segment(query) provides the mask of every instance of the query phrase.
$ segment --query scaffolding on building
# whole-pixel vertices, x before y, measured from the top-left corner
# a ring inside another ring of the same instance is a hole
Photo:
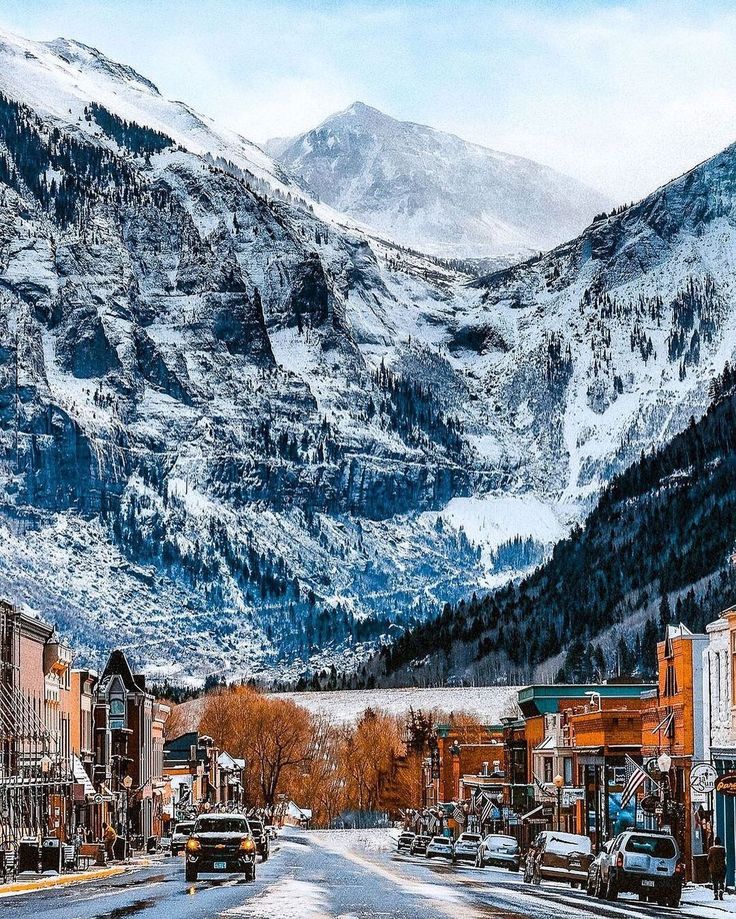
[[[20,611],[13,605],[0,600],[0,847],[17,844],[21,837],[33,836],[39,838],[48,834],[52,825],[54,808],[62,808],[62,800],[71,798],[73,781],[70,772],[70,766],[62,757],[58,734],[50,730],[45,720],[46,697],[22,691],[20,680],[20,649],[22,620]]]

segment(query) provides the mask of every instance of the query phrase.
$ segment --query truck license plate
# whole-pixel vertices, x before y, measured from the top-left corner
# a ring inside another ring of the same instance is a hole
[[[652,880],[643,880],[642,882],[642,886],[649,887],[654,887],[656,883]]]
[[[226,869],[227,863],[224,861],[215,861],[213,867],[217,870],[222,870]]]

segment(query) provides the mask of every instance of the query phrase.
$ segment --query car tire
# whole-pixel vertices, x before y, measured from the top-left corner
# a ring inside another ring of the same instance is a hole
[[[571,889],[578,889],[579,885],[579,881],[570,881],[570,885]]]
[[[264,851],[261,857],[262,857],[262,862],[264,862],[268,860],[269,854],[268,850],[264,850]]]
[[[485,867],[484,856],[480,850],[476,857],[476,867],[483,868]]]
[[[593,896],[594,889],[595,883],[591,876],[589,874],[586,887],[586,894],[589,896]]]
[[[188,865],[185,868],[185,880],[188,882],[196,882],[198,875],[197,869]]]
[[[605,890],[602,876],[599,871],[596,877],[596,880],[594,890],[594,895],[597,899],[602,900],[605,898]]]
[[[255,865],[251,865],[246,869],[245,876],[245,882],[254,882],[256,875],[255,869]]]
[[[615,884],[609,876],[605,892],[605,899],[609,901],[616,901],[618,898],[618,891]]]
[[[532,875],[532,884],[535,886],[541,886],[541,873],[539,869],[534,869]]]

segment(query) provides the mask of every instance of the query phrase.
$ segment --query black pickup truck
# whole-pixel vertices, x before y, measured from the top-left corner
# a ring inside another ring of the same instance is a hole
[[[256,845],[246,817],[235,814],[209,814],[198,817],[185,847],[186,856],[185,875],[187,881],[197,881],[198,874],[208,872],[243,872],[247,881],[255,881]]]
[[[269,836],[265,829],[263,822],[254,818],[248,820],[252,835],[256,844],[257,851],[263,862],[268,859],[270,851],[270,841]]]

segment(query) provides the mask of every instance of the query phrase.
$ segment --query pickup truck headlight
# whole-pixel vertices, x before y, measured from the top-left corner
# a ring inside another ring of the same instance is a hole
[[[254,852],[256,847],[255,842],[249,838],[244,838],[240,843],[239,850],[245,852]]]
[[[186,843],[186,848],[187,852],[192,853],[198,853],[201,849],[201,845],[200,841],[196,838],[190,837]]]

